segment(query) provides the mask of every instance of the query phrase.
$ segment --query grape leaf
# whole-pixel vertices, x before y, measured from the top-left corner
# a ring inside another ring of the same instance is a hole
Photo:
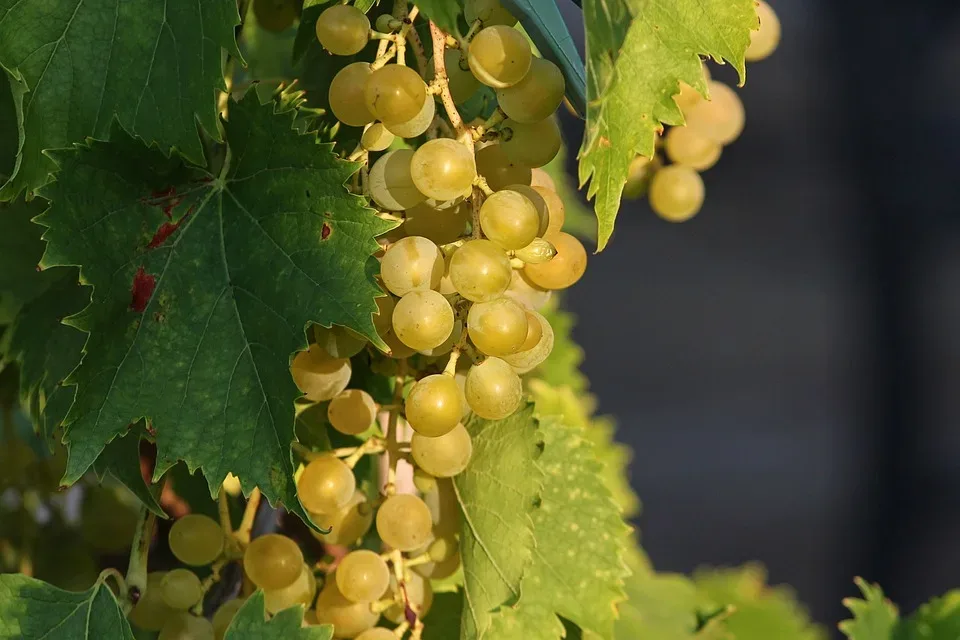
[[[15,99],[12,90],[11,82],[6,73],[0,72],[0,181],[5,182],[13,173],[16,161],[16,155],[19,139],[19,133]]]
[[[329,625],[317,625],[302,627],[304,608],[299,605],[286,609],[272,616],[268,622],[266,618],[263,591],[258,591],[250,596],[236,614],[226,632],[224,640],[331,640],[333,633],[333,627]]]
[[[143,479],[140,464],[140,441],[146,434],[145,424],[140,422],[130,426],[128,432],[112,440],[103,450],[94,464],[95,471],[101,483],[107,473],[128,487],[146,507],[161,518],[168,518],[158,500],[161,488],[160,484],[147,485]]]
[[[579,370],[584,358],[583,350],[573,339],[572,333],[575,323],[575,315],[562,309],[556,295],[546,306],[540,310],[554,330],[555,340],[554,347],[547,359],[531,373],[531,377],[536,377],[555,387],[569,387],[576,393],[584,393],[589,385],[587,377]]]
[[[44,228],[31,221],[42,212],[44,203],[40,200],[26,201],[19,199],[9,203],[0,203],[0,294],[10,297],[18,305],[26,303],[44,292],[62,273],[56,270],[39,270],[37,266],[43,254],[44,244],[41,237]]]
[[[108,140],[114,117],[125,131],[167,151],[175,148],[195,163],[205,160],[196,122],[210,135],[218,139],[215,89],[223,89],[222,52],[239,57],[233,31],[240,21],[235,0],[206,0],[202,2],[156,2],[152,0],[100,0],[93,2],[58,0],[0,0],[0,64],[15,78],[14,97],[19,104],[18,119],[22,134],[15,173],[0,192],[0,197],[11,198],[25,188],[30,190],[44,183],[55,165],[42,151],[64,147],[88,137]]]
[[[627,601],[619,605],[619,618],[616,623],[614,638],[618,640],[635,640],[639,638],[655,638],[659,640],[681,640],[695,638],[697,618],[695,614],[697,598],[696,588],[688,578],[679,574],[659,573],[641,570],[638,566],[631,564],[634,574],[626,583]]]
[[[759,27],[754,0],[585,0],[583,5],[587,42],[587,126],[580,152],[579,178],[582,186],[589,181],[588,198],[594,198],[599,227],[598,252],[604,248],[611,236],[630,162],[638,153],[648,157],[653,155],[655,132],[664,124],[682,124],[682,117],[673,97],[679,90],[679,81],[684,81],[704,94],[706,87],[699,54],[730,61],[744,79],[744,55],[750,40],[750,30]]]
[[[883,591],[878,585],[871,585],[861,578],[857,578],[855,582],[863,595],[865,599],[847,598],[842,603],[853,613],[854,619],[842,621],[839,625],[839,629],[851,640],[890,640],[899,620],[899,613],[897,607],[885,598]]]
[[[560,197],[564,205],[565,215],[563,231],[596,243],[597,235],[597,219],[593,212],[585,203],[580,193],[575,187],[566,169],[567,148],[564,144],[555,158],[543,168],[553,180],[556,187],[556,192]]]
[[[146,418],[155,430],[158,450],[155,480],[181,458],[192,469],[202,468],[213,496],[229,471],[240,477],[247,492],[257,485],[273,504],[278,500],[306,519],[296,497],[290,446],[294,438],[294,400],[299,394],[289,374],[290,356],[308,345],[304,333],[310,322],[346,325],[382,345],[371,319],[379,289],[373,279],[377,235],[391,228],[342,185],[357,165],[341,161],[311,135],[300,135],[292,129],[293,113],[274,114],[272,106],[260,106],[252,93],[232,106],[225,128],[231,155],[220,178],[147,149],[120,133],[112,141],[55,153],[62,169],[44,193],[53,205],[38,221],[49,227],[44,265],[79,264],[83,282],[94,286],[92,304],[69,322],[89,334],[83,362],[67,381],[78,386],[76,400],[67,418],[65,440],[71,448],[65,482],[77,481],[111,439],[126,431],[128,424]]]
[[[955,640],[960,637],[960,590],[954,590],[941,597],[935,599],[923,605],[905,621],[901,624],[894,635],[895,640]]]
[[[80,593],[64,591],[41,581],[18,574],[0,575],[0,640],[101,640],[107,638],[119,640],[133,640],[134,635],[111,590],[100,580],[88,590]]]
[[[524,574],[519,602],[513,607],[501,609],[493,618],[491,633],[492,637],[557,639],[564,635],[564,626],[558,615],[603,638],[611,638],[614,630],[616,604],[625,599],[623,580],[629,573],[623,558],[629,531],[601,476],[602,467],[595,458],[593,447],[580,428],[566,425],[561,417],[549,417],[539,420],[540,431],[544,439],[544,451],[535,464],[545,473],[539,508],[532,513],[536,542],[533,562]]]
[[[489,632],[493,611],[503,605],[511,604],[519,598],[522,574],[532,561],[535,542],[532,517],[543,480],[543,472],[533,463],[539,455],[537,424],[533,417],[533,406],[529,405],[501,422],[471,418],[466,425],[473,440],[473,454],[467,470],[454,478],[454,485],[463,516],[460,544],[460,550],[464,576],[464,602],[460,637],[464,640],[484,637]]]
[[[424,620],[424,627],[423,640],[452,640],[460,637],[461,617],[464,601],[462,592],[456,592],[440,593],[436,594],[430,611]]]
[[[456,35],[459,31],[457,18],[463,11],[463,4],[462,0],[419,0],[416,4],[420,9],[422,14],[435,23],[444,31],[449,34]]]

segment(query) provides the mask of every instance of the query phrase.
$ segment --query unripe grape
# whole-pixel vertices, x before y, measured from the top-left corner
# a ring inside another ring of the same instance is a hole
[[[552,291],[543,289],[533,284],[529,279],[524,276],[522,268],[519,270],[513,270],[510,285],[504,295],[509,298],[522,305],[524,308],[534,310],[542,308],[552,298]]]
[[[316,539],[327,544],[342,545],[351,545],[366,534],[373,522],[374,511],[363,492],[357,490],[347,504],[334,514],[324,514],[310,513],[311,518],[316,525],[324,529],[329,529],[330,533],[325,534],[310,530]]]
[[[479,351],[487,355],[494,356],[506,355],[518,352],[527,335],[527,320],[525,310],[515,302],[507,298],[501,298],[488,302],[481,302],[473,304],[468,314],[467,324],[469,337]]]
[[[305,468],[297,483],[297,490],[300,501],[308,511],[316,513],[335,513],[348,504],[356,489],[356,481],[352,470],[340,459],[332,455],[323,455],[311,461]]]
[[[704,171],[714,166],[720,158],[722,151],[722,146],[685,126],[677,126],[670,129],[665,138],[665,147],[668,158],[676,164],[690,167],[699,171]]]
[[[493,25],[480,30],[471,41],[467,52],[469,67],[480,82],[496,89],[509,87],[521,81],[530,69],[533,56],[526,38],[518,31],[503,25]]]
[[[499,358],[491,357],[472,367],[467,374],[465,390],[467,401],[473,411],[480,417],[492,420],[499,420],[507,417],[516,411],[522,401],[522,384],[518,375],[508,363]]]
[[[317,402],[328,400],[345,389],[351,376],[352,370],[349,359],[341,359],[333,358],[317,345],[310,345],[308,351],[298,353],[291,366],[291,373],[296,384],[310,401]]]
[[[370,22],[366,15],[354,6],[342,4],[336,4],[323,11],[318,18],[316,24],[316,32],[318,39],[323,47],[335,55],[346,56],[357,54],[367,45],[370,28]]]
[[[434,437],[428,437],[415,433],[411,440],[411,451],[416,464],[422,469],[435,477],[451,477],[460,473],[467,467],[472,453],[472,442],[469,434],[463,424],[459,424],[450,431],[442,436]]]
[[[369,175],[369,186],[370,194],[374,201],[383,208],[392,211],[401,211],[417,205],[426,200],[426,196],[418,189],[413,180],[411,172],[411,165],[414,155],[414,151],[410,149],[396,149],[380,157],[372,166]]]
[[[378,554],[368,550],[357,550],[348,554],[341,560],[336,572],[337,587],[346,598],[354,602],[372,602],[381,598],[389,587],[390,572],[386,563]]]
[[[366,85],[373,72],[368,62],[355,62],[346,66],[336,74],[330,84],[328,92],[328,98],[331,110],[336,118],[345,125],[357,127],[373,122],[376,118],[367,106],[364,93]]]
[[[437,437],[449,432],[458,424],[463,414],[463,395],[454,378],[443,374],[435,374],[424,377],[412,387],[405,401],[405,417],[410,425],[416,432],[429,437]]]
[[[296,580],[287,587],[275,590],[264,590],[264,602],[266,611],[271,614],[275,614],[283,610],[298,604],[309,606],[316,592],[317,584],[316,579],[310,567],[304,563]]]
[[[734,90],[721,82],[711,81],[709,85],[710,99],[699,102],[685,114],[687,127],[705,137],[722,145],[728,145],[737,139],[743,131],[745,123],[745,111],[742,101]]]
[[[451,256],[449,273],[451,281],[457,292],[465,298],[474,302],[490,301],[500,297],[509,285],[512,271],[508,257],[502,249],[489,240],[478,239],[467,242]]]
[[[404,214],[404,221],[403,228],[409,236],[421,236],[427,238],[438,245],[442,245],[454,242],[464,233],[471,214],[470,207],[464,204],[441,210],[430,206],[425,202],[407,210]]]
[[[544,166],[554,159],[559,152],[562,145],[562,139],[559,127],[554,118],[548,118],[532,124],[524,124],[509,119],[504,122],[500,129],[501,136],[500,143],[507,157],[520,164],[533,168]]]
[[[211,563],[218,558],[223,550],[224,542],[224,533],[218,522],[207,516],[200,514],[188,514],[175,521],[170,530],[168,537],[168,543],[171,551],[176,558],[185,564],[193,566],[203,566]]]
[[[423,107],[424,101],[428,99],[425,83],[418,73],[409,67],[397,64],[388,64],[374,71],[368,80],[364,92],[367,108],[372,113],[387,126],[406,122],[416,117]]]
[[[531,180],[530,185],[534,187],[542,187],[553,192],[557,192],[557,187],[555,182],[548,172],[541,168],[531,169]]]
[[[507,250],[517,250],[527,245],[537,236],[541,219],[533,203],[524,195],[517,191],[505,190],[494,193],[485,200],[479,212],[481,229],[490,240]]]
[[[510,12],[503,8],[500,0],[467,0],[464,4],[464,13],[467,23],[471,24],[479,19],[485,26],[500,25],[504,25],[508,27],[513,27],[519,21]]]
[[[455,103],[461,104],[467,101],[480,87],[480,83],[472,73],[467,60],[460,49],[447,48],[444,52],[445,69],[448,76],[448,84]],[[432,56],[427,63],[427,72],[426,77],[429,82],[435,78],[435,66]]]
[[[362,351],[368,343],[367,339],[348,328],[335,325],[329,328],[314,324],[314,338],[317,345],[333,358],[350,358]]]
[[[380,618],[380,614],[372,611],[370,603],[355,603],[346,598],[339,590],[336,584],[336,572],[332,575],[328,575],[328,579],[317,600],[316,607],[317,620],[319,624],[329,624],[334,626],[334,638],[353,638],[374,626]]]
[[[363,133],[361,137],[361,146],[368,151],[382,151],[388,149],[395,139],[395,135],[390,131],[386,127],[382,122],[375,122],[368,127]]]
[[[358,389],[349,389],[342,392],[332,399],[328,407],[327,413],[328,419],[332,427],[341,433],[349,435],[357,435],[367,430],[375,420],[378,408],[377,404],[368,392]]]
[[[475,155],[476,165],[478,174],[484,177],[492,190],[498,191],[508,188],[515,188],[514,185],[530,185],[532,178],[531,168],[517,163],[510,159],[504,151],[503,146],[497,142],[480,148]]]
[[[293,25],[298,16],[300,11],[298,3],[294,0],[254,0],[252,9],[257,20],[257,24],[265,30],[275,33],[284,31]]]
[[[499,105],[509,118],[518,122],[531,124],[549,118],[561,104],[565,93],[565,82],[563,74],[557,65],[545,59],[533,57],[529,71],[523,79],[514,85],[497,91]]]
[[[227,630],[232,622],[237,613],[246,601],[246,598],[236,598],[226,602],[220,606],[214,614],[212,620],[212,624],[214,631],[216,640],[223,640]]]
[[[523,248],[516,251],[514,255],[523,262],[529,264],[541,264],[550,261],[557,255],[557,251],[551,242],[542,238],[535,238],[530,244]]]
[[[432,96],[428,95],[423,104],[420,111],[412,119],[399,123],[394,123],[387,125],[388,130],[398,137],[406,139],[414,138],[425,133],[435,119],[436,111],[436,103]]]
[[[180,612],[167,620],[160,632],[157,640],[214,640],[215,635],[212,623],[204,618],[184,612]]]
[[[393,332],[403,343],[416,350],[426,350],[436,348],[445,342],[453,331],[454,319],[453,309],[444,296],[433,290],[426,291],[413,291],[404,295],[396,305],[393,316]]]
[[[528,319],[531,325],[535,324],[539,326],[539,331],[532,335],[539,333],[539,338],[534,345],[519,352],[502,358],[506,362],[520,375],[527,373],[543,363],[553,350],[555,337],[553,329],[547,319],[539,313],[532,310],[533,320]],[[528,343],[523,346],[526,347]]]
[[[417,613],[417,617],[421,619],[429,613],[433,600],[433,592],[430,583],[417,573],[408,572],[404,578],[404,588],[405,594],[411,608]],[[398,624],[405,619],[406,607],[402,604],[397,604],[392,606],[384,612],[384,617],[393,622]],[[391,575],[391,591],[398,589],[395,576]]]
[[[429,508],[420,498],[407,494],[396,494],[387,498],[380,507],[377,513],[376,520],[377,531],[382,541],[390,547],[402,551],[411,551],[425,544],[431,535],[432,519]]]
[[[397,636],[391,630],[381,627],[376,627],[367,630],[356,637],[356,640],[397,640]]]
[[[423,237],[414,236],[401,239],[389,247],[381,261],[381,276],[388,290],[398,296],[403,296],[412,291],[424,291],[437,288],[444,273],[444,263],[443,256],[436,244]]]
[[[663,219],[672,222],[682,222],[690,219],[699,212],[703,204],[705,196],[705,188],[701,176],[694,170],[688,167],[673,165],[659,170],[654,176],[650,185],[649,200],[652,209]]]
[[[781,36],[781,26],[779,18],[769,4],[763,0],[757,0],[757,10],[760,26],[758,31],[751,32],[751,42],[746,52],[746,60],[753,62],[765,59],[775,51],[779,44]]]
[[[438,138],[425,143],[415,152],[410,165],[411,176],[417,188],[428,197],[440,200],[451,200],[466,193],[471,187],[477,174],[474,157],[469,148],[458,141],[447,138]]]
[[[523,270],[526,277],[535,285],[541,288],[555,290],[568,288],[577,282],[585,272],[587,263],[587,257],[586,250],[578,239],[569,234],[561,232],[545,237],[557,249],[557,255],[550,261],[540,264],[526,264]]]
[[[161,591],[161,583],[168,572],[152,572],[147,575],[147,589],[130,613],[130,621],[140,628],[146,631],[160,631],[175,612],[164,600]]]
[[[284,588],[294,583],[301,573],[304,561],[302,553],[296,542],[285,536],[278,534],[267,534],[253,539],[244,552],[243,563],[245,573],[254,584],[264,590],[275,590]]]
[[[161,581],[160,588],[161,596],[166,604],[173,609],[180,610],[187,610],[199,602],[203,594],[200,579],[191,571],[187,569],[174,569],[166,574]]]

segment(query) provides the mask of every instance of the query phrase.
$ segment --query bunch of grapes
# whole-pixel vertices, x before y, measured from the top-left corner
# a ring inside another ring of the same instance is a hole
[[[704,65],[704,72],[708,80],[709,101],[688,85],[681,82],[681,91],[675,98],[685,120],[685,125],[671,127],[657,142],[657,148],[662,150],[670,164],[666,164],[658,152],[653,158],[637,156],[631,164],[624,196],[637,198],[647,192],[651,208],[663,219],[672,222],[684,222],[695,216],[701,210],[705,197],[705,186],[700,174],[714,166],[720,158],[724,147],[735,142],[745,127],[745,110],[742,101],[730,86],[710,78],[709,70]],[[772,8],[762,0],[758,0],[760,29],[754,32],[747,54],[747,61],[759,61],[771,55],[778,46],[781,33],[780,23]]]

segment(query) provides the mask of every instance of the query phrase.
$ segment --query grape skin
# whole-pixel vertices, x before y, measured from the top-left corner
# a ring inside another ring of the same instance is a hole
[[[475,303],[468,313],[467,325],[469,338],[482,353],[492,356],[506,355],[518,352],[527,335],[527,320],[525,312],[518,304],[507,298],[501,298],[489,302]]]
[[[328,419],[332,427],[341,433],[348,435],[357,435],[367,430],[375,420],[378,408],[377,404],[368,392],[358,389],[349,389],[342,392],[332,400],[328,406],[327,413]]]
[[[759,30],[751,32],[751,42],[746,52],[746,60],[752,62],[763,60],[770,56],[777,48],[781,38],[781,26],[779,18],[769,4],[763,0],[757,0],[757,10],[760,26]]]
[[[670,129],[665,138],[665,147],[668,158],[676,164],[688,166],[698,171],[704,171],[714,166],[721,157],[722,149],[721,145],[701,135],[688,127],[678,126]]]
[[[339,590],[336,583],[336,572],[332,575],[328,575],[328,579],[317,600],[315,611],[319,624],[330,624],[334,626],[334,637],[339,638],[352,638],[374,626],[380,618],[380,614],[373,612],[369,603],[355,603],[347,599]]]
[[[427,96],[420,111],[412,119],[402,122],[385,125],[387,129],[397,137],[407,139],[419,136],[426,132],[434,120],[436,113],[436,103],[432,96]]]
[[[196,604],[202,596],[201,583],[199,578],[191,571],[187,569],[174,569],[166,574],[161,581],[160,588],[161,597],[170,608],[183,611],[188,609]]]
[[[466,0],[464,7],[464,14],[468,24],[472,24],[474,21],[479,20],[486,26],[497,25],[504,25],[508,27],[512,27],[519,21],[513,15],[502,6],[500,0]]]
[[[350,329],[335,325],[329,328],[314,324],[314,338],[317,345],[333,358],[350,358],[363,350],[368,341],[364,338]]]
[[[504,153],[513,161],[532,168],[537,168],[546,165],[556,157],[562,145],[562,139],[559,127],[554,118],[550,118],[531,124],[520,123],[509,119],[505,121],[501,127],[501,143]]]
[[[361,144],[363,148],[369,151],[382,151],[387,149],[394,141],[396,136],[390,131],[386,127],[382,122],[375,122],[368,127],[361,136]]]
[[[709,85],[710,100],[701,100],[685,114],[687,127],[705,137],[721,145],[728,145],[735,141],[743,131],[745,124],[745,110],[742,102],[734,90],[721,82],[711,81]]]
[[[557,255],[548,262],[540,264],[528,264],[524,266],[524,275],[535,285],[543,289],[557,290],[567,288],[578,282],[585,272],[587,263],[587,253],[581,242],[570,234],[562,232],[550,235],[544,238],[552,243],[557,251]]]
[[[401,297],[412,291],[423,291],[437,288],[444,273],[444,263],[443,256],[436,244],[425,238],[417,236],[412,236],[400,240],[388,248],[381,261],[381,276],[387,289],[392,293]]]
[[[326,534],[310,530],[316,539],[327,544],[342,545],[351,545],[367,533],[373,523],[373,509],[370,505],[365,494],[361,491],[357,490],[347,504],[334,514],[327,514],[309,513],[310,517],[317,526],[331,531]]]
[[[452,283],[458,293],[468,300],[475,302],[490,301],[500,297],[506,290],[510,283],[512,271],[508,257],[502,249],[489,240],[479,239],[467,242],[454,253],[450,260],[449,274]]]
[[[472,442],[469,434],[463,424],[459,424],[453,429],[442,436],[431,438],[415,433],[411,440],[411,450],[413,458],[419,467],[434,477],[443,478],[455,476],[466,469],[472,454]]]
[[[416,71],[408,67],[397,64],[388,64],[373,72],[367,81],[364,91],[367,109],[387,126],[406,122],[416,117],[423,107],[424,101],[428,99],[425,83]]]
[[[345,125],[359,127],[373,122],[376,118],[372,111],[367,107],[364,90],[368,81],[373,72],[368,62],[355,62],[346,66],[336,74],[330,84],[328,98],[331,110],[336,118]]]
[[[422,203],[405,211],[403,227],[406,234],[410,236],[423,236],[438,245],[442,245],[454,242],[464,233],[471,214],[469,205],[464,204],[441,210],[433,207],[426,203]]]
[[[461,104],[465,102],[480,88],[481,84],[470,70],[467,60],[459,49],[446,48],[444,54],[444,63],[448,78],[448,84],[455,104]],[[427,63],[427,80],[432,81],[435,77],[435,66],[432,56]]]
[[[295,383],[310,401],[317,402],[329,400],[346,388],[352,373],[351,365],[349,359],[339,359],[333,358],[317,345],[310,345],[308,351],[298,353],[291,366],[291,372]]]
[[[471,41],[467,52],[469,66],[479,81],[495,89],[501,89],[515,85],[525,77],[531,66],[533,56],[525,37],[518,31],[503,25],[493,25],[480,30]]]
[[[216,637],[212,623],[204,618],[182,612],[167,620],[160,632],[157,640],[212,640]]]
[[[402,551],[411,551],[425,544],[430,535],[432,519],[430,511],[426,504],[418,497],[407,494],[396,494],[387,498],[381,506],[377,513],[376,522],[377,531],[384,543],[393,548]]]
[[[245,550],[243,564],[246,574],[254,584],[265,590],[275,590],[284,588],[294,583],[299,576],[304,562],[302,553],[296,542],[285,536],[278,534],[267,534],[255,538]]]
[[[272,615],[297,604],[310,605],[315,594],[317,585],[316,579],[310,567],[304,564],[296,580],[290,585],[284,588],[275,590],[264,590],[264,600],[266,611]]]
[[[207,516],[199,514],[188,514],[175,521],[168,535],[168,543],[171,551],[178,560],[190,566],[203,566],[211,563],[222,553],[224,544],[224,534],[219,524]]]
[[[411,172],[411,165],[414,155],[413,149],[398,149],[389,152],[377,160],[370,169],[369,176],[369,186],[370,194],[374,201],[383,208],[390,211],[403,211],[423,202],[427,197],[418,189],[413,180]]]
[[[144,594],[130,613],[130,620],[138,627],[147,631],[160,631],[174,611],[164,600],[161,594],[161,583],[168,572],[152,572],[147,575],[147,588]]]
[[[702,178],[692,168],[676,165],[660,169],[654,176],[650,185],[649,199],[651,207],[662,219],[672,222],[683,222],[695,216],[701,209],[705,196],[705,189]]]
[[[397,636],[391,630],[381,627],[376,627],[367,630],[356,637],[356,640],[397,640]]]
[[[514,189],[516,185],[530,185],[532,180],[532,172],[531,168],[512,161],[503,150],[503,146],[497,142],[482,147],[476,151],[475,158],[478,174],[485,178],[489,187],[495,191],[499,191],[508,188]]]
[[[429,437],[437,437],[445,434],[456,427],[463,415],[463,394],[453,377],[442,374],[434,374],[421,379],[411,389],[405,401],[405,417],[410,425],[416,432]]]
[[[547,186],[535,185],[532,188],[543,198],[546,204],[548,213],[547,217],[548,221],[547,228],[541,231],[540,236],[550,235],[561,232],[565,221],[565,206],[562,200],[555,190]]]
[[[305,468],[297,483],[297,490],[300,501],[307,510],[316,513],[335,513],[348,504],[356,489],[356,481],[352,470],[340,459],[332,455],[323,455],[311,461]]]
[[[536,236],[543,236],[547,231],[550,225],[550,212],[547,201],[540,191],[529,185],[516,184],[508,186],[505,190],[518,192],[527,198],[534,206],[538,215],[538,227]]]
[[[494,193],[486,199],[480,209],[480,224],[484,234],[492,241],[507,250],[515,250],[525,247],[536,237],[540,227],[541,217],[533,203],[524,195],[517,191],[505,190]]]
[[[381,598],[389,587],[390,572],[385,561],[377,554],[368,550],[357,550],[346,555],[341,561],[336,572],[337,587],[346,598],[354,602],[372,602]]]
[[[553,350],[555,338],[554,332],[548,320],[541,314],[535,311],[528,311],[540,327],[540,337],[536,344],[532,347],[514,354],[503,356],[503,360],[509,364],[520,375],[526,374],[544,362]]]
[[[563,74],[555,64],[547,60],[533,57],[529,71],[523,79],[513,86],[498,90],[498,104],[510,119],[523,123],[532,124],[543,120],[551,116],[561,104],[565,93],[565,82]]]
[[[523,269],[513,271],[510,285],[504,295],[509,298],[528,309],[536,310],[541,308],[549,302],[553,295],[552,291],[543,289],[534,285],[523,273]]]
[[[463,195],[470,189],[477,174],[474,156],[466,145],[448,138],[439,138],[427,142],[416,150],[411,161],[410,170],[413,182],[420,191],[428,197],[442,201],[451,200]]]
[[[316,22],[316,32],[318,39],[323,47],[335,55],[346,56],[357,54],[366,46],[370,29],[370,21],[362,11],[351,5],[338,4],[328,8],[321,13]]]
[[[236,598],[226,602],[219,607],[213,616],[212,623],[216,639],[223,640],[227,630],[239,610],[247,600],[244,598]]]
[[[519,377],[509,364],[500,358],[490,357],[480,364],[472,367],[467,374],[465,390],[467,401],[473,411],[480,417],[492,420],[504,419],[516,411],[522,399],[522,385]]]
[[[453,309],[444,296],[433,290],[413,291],[403,296],[394,309],[393,318],[394,333],[404,344],[418,351],[433,349],[444,343],[453,332],[454,320]]]

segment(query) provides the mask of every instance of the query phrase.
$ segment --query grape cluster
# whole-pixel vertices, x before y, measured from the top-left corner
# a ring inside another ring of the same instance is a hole
[[[709,99],[705,99],[689,85],[681,83],[680,92],[675,98],[684,118],[685,125],[671,127],[657,141],[657,147],[671,164],[666,164],[659,152],[651,159],[640,155],[632,162],[624,192],[625,197],[638,197],[647,192],[651,208],[663,219],[672,222],[684,222],[695,216],[701,210],[705,197],[705,187],[700,173],[713,167],[719,160],[724,147],[734,142],[741,134],[745,125],[745,110],[742,102],[734,90],[724,83],[711,79],[708,68],[704,65],[704,72],[708,80]],[[753,32],[751,44],[746,55],[748,61],[759,61],[771,55],[778,46],[780,38],[780,23],[772,8],[762,0],[758,0],[760,29]]]

